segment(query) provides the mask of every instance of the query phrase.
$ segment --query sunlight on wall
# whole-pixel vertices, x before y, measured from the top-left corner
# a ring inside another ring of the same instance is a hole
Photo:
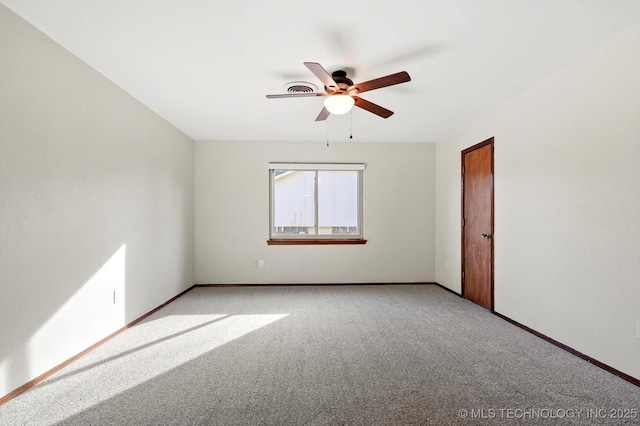
[[[47,404],[40,406],[28,406],[23,413],[17,413],[24,422],[45,418],[52,424],[63,420],[145,382],[155,379],[163,380],[162,375],[187,363],[219,347],[288,316],[290,314],[253,314],[247,315],[203,314],[199,315],[171,315],[143,322],[118,335],[32,389],[29,393],[35,401],[44,399],[54,401],[63,395],[77,402],[67,412],[63,406],[52,412]]]
[[[34,366],[37,361],[42,359],[42,353],[48,354],[50,360],[57,364],[82,351],[125,325],[125,268],[126,246],[123,244],[85,284],[74,294],[35,332],[30,341],[27,353],[31,360],[30,365]],[[32,371],[31,375],[39,375],[42,371]],[[114,304],[114,291],[119,296]]]

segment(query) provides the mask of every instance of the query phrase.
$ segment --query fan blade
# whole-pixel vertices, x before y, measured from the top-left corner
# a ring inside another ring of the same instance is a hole
[[[332,76],[318,63],[310,62],[304,62],[304,64],[324,85],[326,87],[331,91],[338,89],[338,84],[334,81]]]
[[[323,108],[317,117],[316,117],[315,121],[323,121],[327,119],[330,114],[326,107],[323,107]]]
[[[361,98],[357,96],[352,96],[355,102],[355,106],[359,107],[386,119],[387,118],[394,114],[394,112],[387,109],[378,105]]]
[[[371,80],[361,83],[355,84],[347,89],[348,92],[356,88],[358,94],[368,91],[380,88],[394,85],[411,81],[409,74],[405,71],[397,73],[393,74],[383,77]]]
[[[288,93],[286,94],[276,94],[266,95],[266,97],[270,99],[283,98],[291,98],[308,97],[327,96],[327,94],[325,93]]]

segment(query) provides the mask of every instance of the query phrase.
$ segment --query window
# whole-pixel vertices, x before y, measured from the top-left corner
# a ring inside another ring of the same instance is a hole
[[[269,163],[270,175],[270,244],[314,243],[319,244],[336,243],[364,243],[362,223],[362,188],[364,164],[321,164],[299,163]]]

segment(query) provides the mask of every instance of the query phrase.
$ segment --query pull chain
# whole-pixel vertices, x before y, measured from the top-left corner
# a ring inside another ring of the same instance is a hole
[[[353,139],[352,133],[353,123],[353,109],[351,109],[350,114],[350,134],[349,138],[352,139]]]
[[[327,123],[326,128],[327,129],[326,136],[326,146],[329,147],[329,119],[327,119],[326,122]]]

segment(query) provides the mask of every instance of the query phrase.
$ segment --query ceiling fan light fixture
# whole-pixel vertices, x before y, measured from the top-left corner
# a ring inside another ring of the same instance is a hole
[[[324,101],[324,105],[327,110],[332,114],[340,115],[349,112],[354,105],[355,101],[351,96],[342,94],[335,94],[327,97]]]

